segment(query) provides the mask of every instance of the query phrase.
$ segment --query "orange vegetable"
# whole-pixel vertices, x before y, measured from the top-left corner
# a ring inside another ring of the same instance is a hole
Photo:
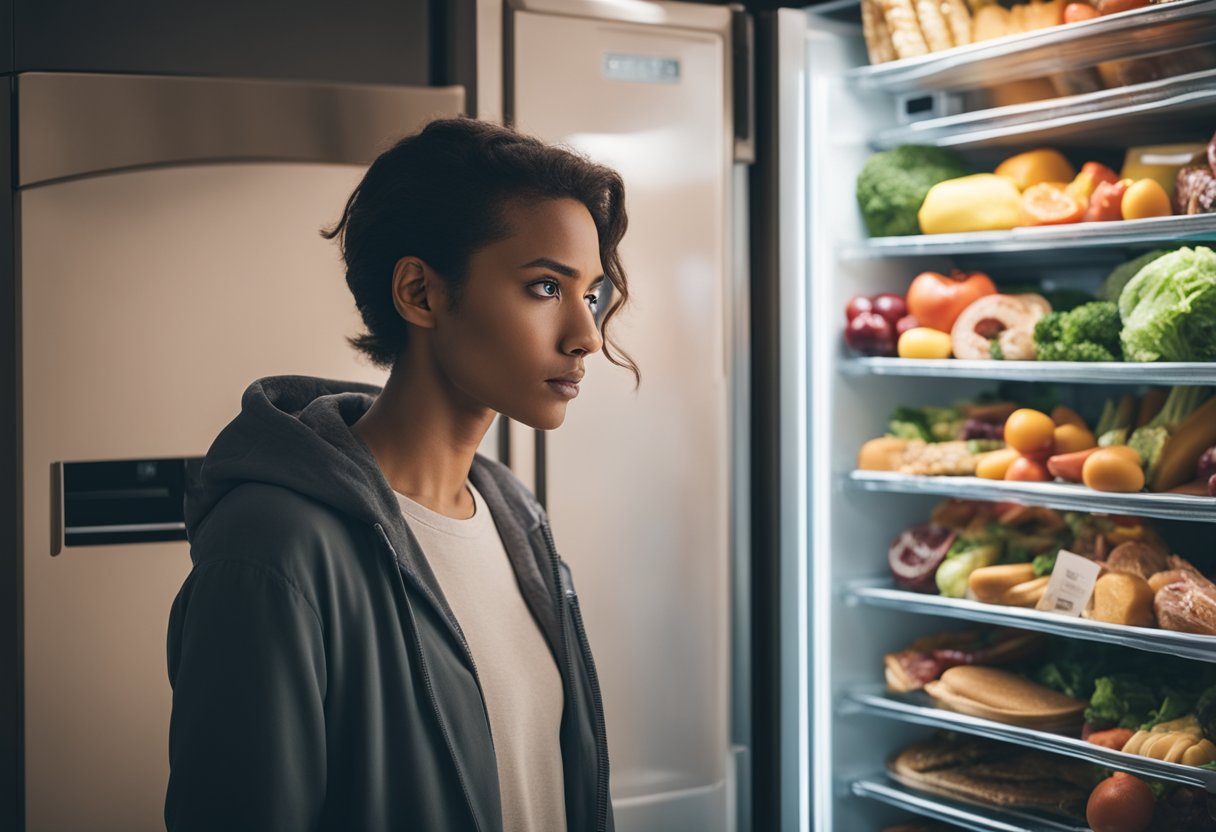
[[[1018,459],[1022,458],[1020,453],[1015,448],[1003,448],[981,454],[977,458],[976,477],[995,480],[1003,480],[1012,464]]]
[[[1084,420],[1075,410],[1063,405],[1057,405],[1051,412],[1051,418],[1057,427],[1067,424],[1075,425],[1079,427],[1088,429],[1088,426]]]
[[[1005,475],[1005,481],[1023,481],[1044,482],[1049,481],[1053,478],[1045,465],[1041,462],[1027,457],[1019,457],[1010,466]]]
[[[1101,16],[1097,9],[1087,3],[1076,2],[1065,5],[1063,19],[1065,23],[1075,23],[1095,18]]]
[[[1056,477],[1069,482],[1078,483],[1082,481],[1082,474],[1084,462],[1099,449],[1095,447],[1089,449],[1054,455],[1047,459],[1046,464],[1048,471]]]
[[[1140,464],[1138,455],[1130,456],[1126,453],[1109,448],[1102,448],[1087,458],[1082,466],[1082,480],[1085,485],[1097,491],[1127,493],[1140,491],[1144,488],[1145,476]]]
[[[914,317],[921,326],[928,327],[944,332],[950,332],[955,321],[966,307],[979,298],[996,293],[995,285],[989,276],[981,272],[965,273],[957,271],[948,277],[936,272],[923,272],[912,281],[906,295],[907,312]]]
[[[1123,179],[1115,183],[1100,182],[1095,188],[1083,218],[1084,222],[1099,221],[1117,221],[1123,219],[1122,208],[1122,199],[1132,180]]]
[[[1032,186],[1023,192],[1021,203],[1022,218],[1025,225],[1039,226],[1080,222],[1084,215],[1087,206],[1068,193],[1066,189],[1055,183],[1044,182]]]
[[[1121,750],[1135,733],[1132,729],[1124,728],[1115,728],[1091,733],[1086,741],[1103,747],[1115,750]]]

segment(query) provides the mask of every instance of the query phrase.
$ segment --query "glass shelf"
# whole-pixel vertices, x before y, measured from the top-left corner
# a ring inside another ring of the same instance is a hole
[[[1122,145],[1152,144],[1188,134],[1187,125],[1196,119],[1198,111],[1211,109],[1216,101],[1216,70],[1207,70],[1166,79],[1089,93],[924,120],[884,130],[874,136],[870,144],[878,150],[905,144],[932,144],[943,147],[963,147],[1051,142],[1056,144],[1077,137],[1092,139],[1094,130],[1117,131]]]
[[[1016,228],[1008,231],[881,237],[841,244],[836,254],[843,260],[861,260],[897,256],[938,256],[958,254],[982,254],[1028,252],[1046,252],[1056,256],[1060,251],[1120,246],[1142,249],[1169,243],[1216,243],[1216,214],[1162,217],[1125,221],[1078,223],[1064,225]]]
[[[1103,513],[1126,514],[1143,517],[1216,523],[1216,498],[1164,493],[1116,493],[1095,491],[1085,486],[1065,483],[1019,482],[956,476],[916,476],[884,471],[859,471],[850,472],[845,478],[845,487],[860,491],[933,495],[995,501],[1009,501],[1029,505],[1040,505],[1058,509]]]
[[[899,92],[953,90],[989,86],[1008,81],[1045,76],[1114,59],[1123,59],[1179,49],[1216,40],[1216,17],[1213,0],[1176,0],[1078,23],[1052,27],[962,46],[913,58],[859,67],[846,73],[846,82],[859,89]]]
[[[1000,810],[985,806],[976,805],[915,790],[897,783],[884,773],[873,777],[854,781],[848,787],[855,796],[879,801],[923,816],[940,820],[977,832],[1090,832],[1087,826],[1050,819],[1034,813],[1011,810]]]
[[[1208,363],[1163,362],[1157,363],[1001,361],[946,359],[941,360],[876,357],[849,357],[840,362],[841,371],[850,377],[863,375],[1063,382],[1076,383],[1175,385],[1216,385],[1216,362]]]
[[[946,617],[1035,631],[1069,638],[1109,643],[1144,651],[1161,653],[1204,662],[1216,662],[1216,636],[1205,636],[1155,628],[1134,627],[1045,612],[1027,608],[1005,606],[898,589],[888,580],[852,581],[844,587],[844,601],[850,605],[861,604],[919,614]]]
[[[852,690],[841,700],[839,712],[844,715],[861,713],[931,727],[957,731],[1085,760],[1092,763],[1141,775],[1200,787],[1211,793],[1216,793],[1216,771],[1157,760],[1110,749],[1074,737],[996,722],[937,708],[929,696],[922,692],[900,695],[890,694],[878,686]]]

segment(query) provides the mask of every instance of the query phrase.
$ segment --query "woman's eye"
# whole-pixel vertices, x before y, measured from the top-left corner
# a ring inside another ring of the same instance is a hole
[[[559,296],[559,287],[557,282],[552,280],[544,280],[531,285],[534,293],[541,297],[550,298]]]
[[[593,310],[596,308],[599,302],[599,298],[598,294],[586,295],[585,299],[588,303],[589,307]]]

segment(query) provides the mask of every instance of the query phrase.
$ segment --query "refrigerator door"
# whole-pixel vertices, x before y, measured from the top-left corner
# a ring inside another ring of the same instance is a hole
[[[618,830],[721,830],[734,828],[730,739],[730,533],[732,528],[729,357],[732,332],[730,230],[732,135],[728,107],[728,13],[721,9],[638,3],[634,20],[603,20],[519,10],[509,22],[513,57],[512,112],[517,128],[549,141],[566,143],[623,174],[631,223],[621,248],[633,300],[614,322],[615,337],[642,369],[642,386],[599,354],[587,360],[588,374],[562,428],[543,437],[545,466],[540,478],[559,548],[572,566],[603,690]],[[678,29],[668,12],[683,15]]]
[[[381,142],[416,128],[424,115],[460,110],[458,91],[436,98],[427,90],[421,112],[399,97],[387,117],[392,133],[335,136],[327,110],[276,108],[274,96],[255,103],[236,88],[194,80],[219,107],[238,101],[247,109],[241,122],[269,148],[281,130],[297,134],[284,143],[307,161],[172,165],[98,175],[131,146],[152,136],[186,138],[192,162],[240,157],[247,138],[213,135],[209,143],[177,122],[157,120],[169,110],[206,124],[206,101],[190,95],[132,96],[121,118],[97,122],[85,133],[42,133],[48,111],[70,121],[90,107],[61,107],[32,93],[23,100],[24,111],[23,140],[34,142],[41,134],[63,154],[30,153],[28,159],[43,159],[37,180],[19,191],[24,521],[24,764],[26,828],[32,832],[72,829],[162,830],[171,693],[166,676],[165,639],[170,604],[191,566],[185,540],[58,547],[57,463],[201,457],[224,425],[238,412],[243,388],[260,375],[297,373],[383,384],[384,373],[359,360],[344,339],[362,330],[335,246],[317,234],[336,220],[363,168],[342,154],[343,165],[324,161],[341,146],[366,162]],[[300,151],[299,132],[330,129],[330,139]],[[180,147],[150,157],[154,162],[182,156]],[[130,143],[119,139],[123,128],[138,128]],[[368,110],[364,124],[385,125]]]

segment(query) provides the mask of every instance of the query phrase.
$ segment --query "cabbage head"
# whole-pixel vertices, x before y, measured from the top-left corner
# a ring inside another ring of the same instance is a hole
[[[1167,361],[1216,361],[1216,252],[1209,248],[1198,246],[1192,249],[1185,247],[1151,261],[1138,271],[1121,292],[1118,303],[1123,326],[1121,337],[1125,360],[1136,362]]]

